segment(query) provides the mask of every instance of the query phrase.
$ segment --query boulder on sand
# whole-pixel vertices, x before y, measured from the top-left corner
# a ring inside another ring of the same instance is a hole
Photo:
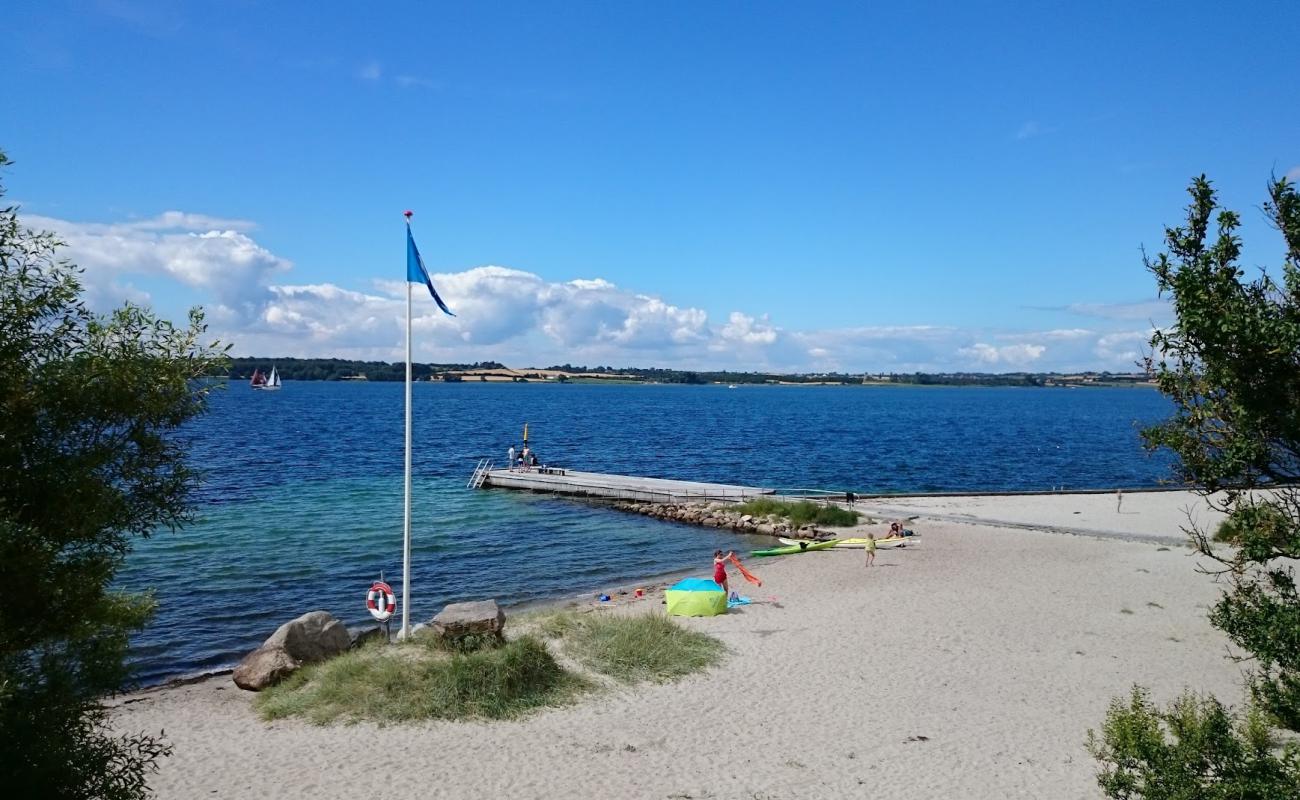
[[[446,639],[454,639],[473,634],[489,634],[501,639],[506,617],[494,599],[473,602],[449,604],[432,619],[431,626],[437,635]]]
[[[239,688],[252,691],[259,691],[277,682],[298,669],[302,665],[281,647],[269,647],[263,646],[249,653],[233,671],[233,680]]]
[[[247,655],[236,668],[233,675],[234,682],[242,689],[258,691],[279,681],[305,664],[320,661],[348,650],[352,640],[344,624],[325,611],[310,612],[282,625],[256,650]]]
[[[304,663],[320,661],[348,650],[351,643],[351,638],[345,626],[328,611],[314,611],[303,615],[281,626],[263,643],[263,647],[282,647],[292,658]]]

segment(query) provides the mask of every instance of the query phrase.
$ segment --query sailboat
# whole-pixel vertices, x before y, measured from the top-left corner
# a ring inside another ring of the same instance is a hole
[[[281,389],[281,380],[274,365],[269,375],[264,375],[256,368],[250,382],[251,388],[257,390],[266,390],[268,391]]]

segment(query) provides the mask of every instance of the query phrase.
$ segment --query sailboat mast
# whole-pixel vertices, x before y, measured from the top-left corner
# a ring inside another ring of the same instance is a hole
[[[405,483],[403,561],[402,620],[399,638],[406,639],[410,634],[411,523],[412,465],[412,374],[411,351],[412,309],[412,286],[409,279],[406,283],[407,294],[406,301],[407,326],[406,331],[405,415]],[[407,222],[409,235],[410,220],[408,215]]]

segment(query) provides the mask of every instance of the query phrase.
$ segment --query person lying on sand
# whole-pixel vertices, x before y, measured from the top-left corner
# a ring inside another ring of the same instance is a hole
[[[903,528],[901,521],[893,521],[890,526],[888,538],[900,538],[914,535],[914,532],[908,529]]]

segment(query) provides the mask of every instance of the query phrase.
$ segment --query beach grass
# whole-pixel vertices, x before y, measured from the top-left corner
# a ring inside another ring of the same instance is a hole
[[[587,668],[623,683],[651,682],[660,683],[669,682],[717,664],[725,653],[725,646],[715,637],[688,629],[660,614],[640,614],[629,616],[560,614],[544,622],[542,629],[545,634],[563,640],[565,653]]]
[[[472,652],[447,652],[428,642],[415,641],[395,646],[378,644],[346,653],[325,662],[305,667],[281,683],[262,692],[255,701],[258,711],[268,720],[294,716],[319,724],[342,721],[402,722],[435,719],[455,720],[479,718],[492,719],[513,718],[543,707],[565,705],[587,687],[587,680],[562,668],[541,640],[525,636],[496,647],[484,647]]]
[[[537,616],[528,623],[533,632],[500,644],[495,637],[468,639],[449,645],[437,637],[417,635],[413,640],[395,645],[375,642],[320,663],[307,666],[259,694],[253,704],[265,720],[298,717],[323,726],[337,721],[395,723],[429,720],[511,719],[542,708],[566,705],[597,685],[589,673],[598,673],[622,683],[668,682],[718,663],[726,648],[713,636],[691,631],[658,614],[618,616],[562,612]],[[542,639],[553,640],[581,669],[565,670]]]
[[[831,526],[845,527],[857,524],[860,516],[858,512],[832,505],[820,505],[807,500],[797,501],[785,501],[768,498],[756,498],[735,506],[730,510],[743,514],[749,514],[755,517],[773,515],[786,519],[793,525],[816,524]]]

